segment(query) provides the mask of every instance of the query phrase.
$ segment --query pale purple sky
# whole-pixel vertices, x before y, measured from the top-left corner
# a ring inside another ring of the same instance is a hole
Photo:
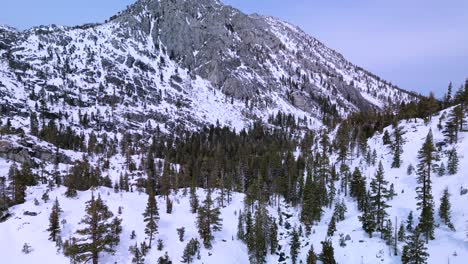
[[[412,90],[425,94],[433,90],[439,97],[444,93],[449,81],[453,81],[457,89],[468,76],[468,1],[464,0],[394,0],[390,1],[358,0],[349,1],[341,0],[328,1],[324,0],[293,0],[289,1],[279,0],[223,0],[224,3],[234,6],[244,12],[275,16],[298,26],[330,47],[341,53],[353,63],[358,65],[405,89]],[[101,22],[133,2],[135,0],[82,0],[78,1],[62,0],[16,0],[3,2],[0,11],[0,23],[23,29],[42,24],[74,25],[91,22]]]

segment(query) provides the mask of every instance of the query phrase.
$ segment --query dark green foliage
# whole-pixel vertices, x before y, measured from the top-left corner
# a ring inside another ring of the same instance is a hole
[[[269,231],[270,253],[273,254],[275,253],[278,246],[278,239],[277,235],[278,231],[278,227],[275,220],[272,221],[271,227],[269,230]]]
[[[157,249],[158,251],[162,251],[164,247],[164,244],[162,239],[158,239],[157,242]]]
[[[214,203],[211,197],[211,192],[209,189],[202,206],[198,209],[197,224],[199,233],[203,241],[205,248],[210,249],[212,246],[212,242],[214,238],[213,232],[221,230],[222,226],[220,215],[220,208],[214,207]]]
[[[154,237],[154,234],[158,232],[159,211],[158,209],[157,202],[155,196],[151,190],[148,196],[148,199],[146,208],[143,214],[144,220],[146,224],[145,229],[145,234],[148,236],[149,240],[149,248],[151,248],[152,241]]]
[[[402,256],[401,258],[402,264],[427,264],[427,259],[429,255],[426,247],[424,242],[421,237],[421,234],[416,230],[407,240],[407,244],[403,248]]]
[[[199,202],[197,194],[195,188],[190,188],[190,201],[191,211],[192,213],[196,213],[199,207]]]
[[[448,157],[447,170],[449,174],[449,175],[453,175],[457,173],[458,171],[458,169],[459,161],[457,152],[455,148],[452,148],[452,149],[448,151]]]
[[[397,235],[398,241],[402,242],[405,241],[405,227],[403,223],[404,222],[401,222],[400,227],[399,227]]]
[[[199,256],[196,258],[200,259],[200,244],[198,240],[192,238],[187,244],[183,252],[183,254],[181,262],[184,263],[192,263],[195,257],[195,256]]]
[[[331,240],[321,241],[322,247],[322,251],[319,258],[322,262],[324,264],[336,264],[336,262],[334,258],[334,249]]]
[[[352,177],[350,187],[350,196],[355,198],[357,202],[358,208],[361,212],[363,209],[365,200],[366,192],[366,181],[364,177],[362,175],[359,169],[359,168],[356,167],[352,175]]]
[[[403,137],[404,133],[402,130],[402,128],[397,125],[394,128],[394,140],[392,146],[393,155],[392,168],[400,168],[402,162],[401,157],[402,152],[403,154],[403,148],[404,142]]]
[[[249,258],[252,263],[264,263],[267,255],[268,251],[273,252],[275,251],[278,243],[277,238],[277,228],[276,223],[273,222],[268,214],[266,209],[264,205],[258,205],[253,221],[251,220],[250,213],[247,212],[246,217],[246,241],[249,254]]]
[[[138,247],[138,245],[136,242],[135,245],[136,246],[130,247],[130,252],[134,255],[132,259],[132,263],[137,264],[144,264],[145,262],[145,260],[144,255],[143,255]]]
[[[309,249],[307,257],[306,264],[316,264],[317,262],[317,256],[314,251],[313,246],[312,244],[310,248],[311,249]]]
[[[68,188],[66,192],[67,197],[75,197],[77,193],[77,190],[83,191],[88,190],[92,187],[105,186],[103,185],[111,186],[111,182],[102,177],[100,167],[93,167],[85,156],[83,156],[83,159],[75,162],[74,166],[70,169],[70,174],[65,177],[64,184]]]
[[[336,219],[334,214],[331,218],[331,219],[328,226],[327,232],[327,236],[333,236],[334,232],[337,230],[336,227]]]
[[[179,241],[182,242],[184,241],[185,229],[185,227],[180,227],[182,228],[177,228],[178,238],[179,236]]]
[[[419,223],[418,227],[420,231],[427,239],[425,240],[434,239],[434,205],[433,203],[431,174],[434,164],[438,159],[435,147],[433,143],[432,131],[429,131],[425,141],[418,153],[419,165],[418,163],[417,180],[419,185],[416,188],[417,195],[416,199],[418,200],[417,205],[421,212],[419,219]]]
[[[301,244],[300,245],[299,235],[296,229],[294,227],[291,236],[290,247],[290,251],[291,259],[293,264],[296,264],[297,258]]]
[[[338,222],[345,220],[345,213],[347,212],[347,208],[345,203],[343,199],[341,202],[337,202],[335,205],[334,212],[335,219],[337,223]]]
[[[59,221],[60,217],[60,214],[62,211],[59,204],[58,199],[56,198],[50,215],[49,218],[49,228],[46,230],[50,233],[49,238],[49,240],[51,240],[55,242],[60,233],[60,225]]]
[[[158,258],[158,264],[172,264],[172,262],[169,257],[167,252],[165,252],[165,255]]]
[[[12,199],[13,204],[20,204],[25,202],[25,198],[26,184],[24,177],[23,177],[21,172],[17,167],[15,163],[13,163],[10,167],[8,174],[8,177],[11,182],[10,184],[13,191],[11,201]]]
[[[442,196],[440,200],[439,215],[439,216],[442,220],[450,229],[454,229],[454,227],[451,221],[451,206],[449,198],[450,196],[448,189],[447,187],[444,191]]]
[[[406,223],[406,230],[409,232],[413,232],[414,228],[413,227],[413,213],[411,210],[407,218]]]
[[[369,197],[371,204],[375,211],[375,216],[377,228],[379,231],[383,226],[384,221],[387,215],[386,210],[389,206],[386,201],[389,197],[388,182],[384,178],[384,173],[383,166],[381,162],[379,162],[379,166],[377,171],[374,177],[371,181],[370,186],[370,197]]]
[[[245,238],[244,223],[244,218],[242,213],[243,212],[239,210],[238,217],[237,235],[237,239],[245,241],[246,237]]]
[[[119,232],[115,230],[121,230],[120,225],[120,220],[116,221],[109,220],[114,216],[108,208],[99,195],[96,200],[93,193],[91,200],[87,202],[86,209],[86,214],[80,223],[86,226],[76,232],[82,237],[80,239],[73,238],[64,245],[64,250],[65,254],[79,261],[92,261],[93,264],[98,264],[99,253],[103,252],[114,253],[114,247],[119,239]]]
[[[382,140],[383,140],[383,145],[390,145],[392,144],[389,132],[387,131],[389,130],[385,130]]]
[[[363,212],[361,216],[359,218],[362,224],[362,227],[365,232],[370,236],[368,237],[372,237],[373,232],[375,232],[377,228],[375,212],[370,200],[370,194],[368,193],[365,198],[364,203]]]

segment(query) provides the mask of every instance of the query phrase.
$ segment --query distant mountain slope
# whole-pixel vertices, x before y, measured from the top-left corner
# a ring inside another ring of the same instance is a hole
[[[77,117],[78,109],[82,113],[93,114],[99,126],[92,119],[90,126],[111,130],[115,128],[138,129],[145,128],[151,131],[158,125],[166,132],[176,129],[195,129],[205,124],[214,124],[218,121],[239,130],[255,120],[267,120],[268,116],[280,111],[305,120],[304,126],[317,127],[331,119],[343,117],[354,111],[376,109],[416,99],[414,95],[397,88],[347,61],[340,55],[294,26],[270,17],[243,14],[239,11],[213,0],[194,1],[174,0],[140,0],[104,24],[91,24],[74,27],[40,26],[21,32],[5,26],[0,28],[0,91],[1,113],[11,117],[25,116],[41,107],[41,111],[52,116],[68,115]]]

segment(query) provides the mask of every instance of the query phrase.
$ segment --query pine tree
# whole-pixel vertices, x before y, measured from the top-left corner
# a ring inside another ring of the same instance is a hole
[[[403,134],[404,134],[401,127],[396,126],[394,130],[394,141],[392,145],[392,150],[394,155],[393,158],[392,164],[392,168],[400,168],[401,164],[401,155],[403,152],[403,144],[404,146]]]
[[[294,227],[291,235],[290,248],[290,252],[292,263],[295,264],[297,260],[298,252],[299,254],[300,244],[299,235],[295,228]]]
[[[12,200],[14,204],[20,204],[25,202],[25,197],[26,185],[23,177],[22,176],[15,163],[13,163],[10,167],[8,174],[8,177],[11,182],[11,188],[13,191],[12,196]]]
[[[385,130],[383,137],[383,145],[391,145],[391,141],[389,132],[387,131],[389,130]]]
[[[389,206],[386,201],[389,197],[388,182],[384,178],[384,173],[383,166],[381,162],[379,162],[379,166],[377,171],[374,177],[371,181],[370,186],[370,201],[375,211],[377,230],[381,230],[383,226],[383,222],[388,214],[387,214],[386,210]]]
[[[134,247],[131,247],[131,251],[133,254],[134,255],[132,259],[132,263],[137,264],[143,264],[145,263],[145,259],[139,248],[137,243],[136,242]]]
[[[196,213],[199,207],[199,202],[197,194],[195,188],[190,188],[190,201],[191,211],[192,213]]]
[[[310,248],[311,249],[309,249],[307,257],[306,264],[316,264],[317,262],[317,257],[314,251],[313,246],[312,244]]]
[[[406,225],[406,230],[409,232],[413,232],[414,228],[413,230],[413,213],[411,210],[407,218]]]
[[[334,214],[331,218],[331,219],[328,226],[327,232],[327,236],[333,236],[333,235],[336,230],[336,220]]]
[[[108,208],[99,195],[96,200],[93,193],[91,200],[87,202],[85,217],[81,220],[80,224],[84,224],[85,228],[78,230],[77,233],[82,236],[80,239],[76,239],[76,243],[69,243],[69,248],[65,249],[69,252],[75,252],[76,258],[78,261],[85,262],[92,260],[92,264],[98,264],[99,253],[104,252],[113,253],[116,239],[118,239],[113,231],[116,228],[110,220],[114,216]]]
[[[334,249],[331,240],[321,241],[322,247],[322,252],[319,259],[321,260],[323,264],[336,264],[336,262],[334,258]]]
[[[401,258],[402,264],[426,264],[428,256],[427,249],[424,242],[421,238],[421,234],[417,230],[406,240],[408,240],[407,244],[403,248],[402,256]]]
[[[275,253],[278,246],[278,239],[277,235],[278,231],[278,227],[275,220],[272,221],[274,222],[272,222],[269,234],[270,234],[269,238],[270,242],[270,253],[273,254]]]
[[[429,131],[424,144],[418,153],[418,157],[419,161],[417,174],[418,174],[417,180],[419,184],[416,188],[417,195],[416,199],[418,200],[417,205],[421,212],[418,226],[422,234],[426,237],[426,242],[430,239],[434,239],[434,208],[433,199],[431,191],[431,173],[434,163],[438,159],[435,147],[433,143],[432,131]]]
[[[269,232],[269,217],[267,213],[266,209],[263,205],[259,205],[255,213],[254,219],[254,223],[251,230],[248,235],[248,242],[249,256],[251,263],[265,263],[265,258],[268,252]]]
[[[208,191],[206,198],[203,202],[203,206],[198,209],[197,224],[199,233],[203,241],[205,248],[210,249],[212,246],[212,242],[214,238],[213,233],[215,231],[221,231],[222,225],[220,215],[220,209],[215,207],[214,208],[214,203],[211,197],[211,190]]]
[[[447,92],[444,97],[444,101],[445,107],[449,107],[452,103],[452,93],[453,87],[452,82],[450,82],[448,88]]]
[[[60,217],[60,214],[62,211],[60,207],[58,199],[56,198],[50,215],[49,218],[49,228],[46,230],[50,233],[49,238],[49,240],[56,241],[58,236],[59,236],[60,230],[60,225],[59,221]]]
[[[177,228],[176,230],[178,234],[179,240],[181,242],[185,241],[184,240],[185,231],[185,227],[180,227],[182,228]]]
[[[168,252],[165,252],[165,255],[158,258],[158,264],[172,264],[172,262],[169,257],[168,254]]]
[[[187,244],[183,252],[182,260],[180,261],[183,263],[192,263],[194,259],[195,256],[200,254],[200,245],[199,241],[195,239],[191,239]]]
[[[458,171],[458,169],[459,161],[457,152],[455,148],[452,148],[452,149],[448,151],[448,159],[447,168],[449,175],[453,175],[457,173]]]
[[[358,167],[356,167],[352,175],[352,178],[350,186],[350,195],[356,199],[358,206],[358,208],[361,212],[363,209],[365,200],[366,192],[366,181],[364,177],[362,175]]]
[[[39,123],[37,118],[37,114],[35,112],[31,112],[30,115],[30,127],[31,135],[36,136],[38,136],[39,132]]]
[[[440,200],[439,215],[439,216],[447,226],[451,229],[453,229],[454,228],[452,223],[451,222],[451,215],[450,217],[451,206],[449,198],[450,194],[449,193],[448,188],[445,188],[442,196]]]
[[[144,214],[143,212],[144,221],[146,224],[145,230],[145,234],[148,235],[149,239],[149,248],[151,248],[153,237],[154,239],[154,234],[158,232],[158,228],[159,214],[157,203],[155,196],[151,190],[148,196],[148,198],[147,205]]]
[[[241,210],[239,210],[238,217],[237,235],[237,239],[240,240],[245,241],[244,221],[244,218]]]
[[[403,222],[401,222],[398,232],[398,241],[403,242],[405,239],[405,228]]]
[[[376,221],[375,209],[374,209],[370,200],[370,193],[369,193],[365,196],[364,203],[363,212],[362,214],[359,218],[362,224],[363,229],[369,236],[371,238],[374,231],[376,231],[377,226]]]

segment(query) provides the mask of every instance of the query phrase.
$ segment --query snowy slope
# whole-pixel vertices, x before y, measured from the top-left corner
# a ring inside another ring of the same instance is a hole
[[[52,202],[45,203],[40,199],[47,186],[44,185],[28,189],[27,203],[11,208],[14,216],[0,225],[0,245],[6,257],[13,263],[24,263],[39,259],[48,259],[50,263],[67,263],[67,259],[61,254],[57,253],[54,243],[48,240],[48,234],[45,230],[48,225],[48,219]],[[465,230],[468,212],[468,195],[460,195],[460,188],[468,188],[465,172],[468,170],[468,133],[460,133],[459,143],[454,144],[459,154],[460,162],[459,173],[449,176],[433,177],[433,192],[436,210],[439,205],[439,199],[444,188],[448,187],[451,193],[452,211],[452,220],[456,231],[451,231],[441,223],[436,213],[436,222],[441,225],[435,231],[436,239],[428,243],[430,257],[428,263],[466,263],[468,252]],[[416,211],[415,195],[416,175],[407,175],[406,169],[409,164],[417,165],[417,152],[424,141],[429,129],[433,131],[435,143],[443,140],[443,135],[437,126],[442,113],[433,117],[427,125],[421,120],[402,121],[399,125],[403,128],[405,141],[402,159],[403,163],[400,169],[391,169],[392,156],[388,147],[382,144],[382,135],[376,135],[368,141],[369,147],[377,151],[377,161],[381,160],[384,166],[386,180],[394,184],[397,196],[388,203],[392,206],[387,210],[393,222],[396,216],[399,223],[406,220],[408,213],[412,210],[416,220],[420,214]],[[339,194],[338,199],[344,199],[347,207],[346,220],[337,223],[337,231],[332,239],[335,250],[335,257],[338,263],[400,263],[400,256],[393,256],[391,248],[382,241],[376,232],[371,240],[362,229],[358,218],[359,214],[354,200]],[[178,194],[172,194],[170,198],[174,201],[174,209],[171,215],[166,214],[164,198],[158,197],[161,218],[157,238],[164,241],[164,249],[158,252],[154,246],[147,257],[147,263],[153,263],[167,251],[171,259],[177,263],[181,256],[186,242],[191,238],[199,238],[195,224],[196,218],[190,211],[189,200],[179,190]],[[93,192],[100,194],[113,212],[117,215],[117,207],[122,206],[123,231],[116,255],[102,255],[101,263],[130,263],[131,257],[127,248],[136,242],[142,242],[145,236],[142,214],[148,197],[143,193],[114,193],[113,189],[101,188]],[[243,203],[244,195],[235,193],[232,202],[222,209],[223,227],[222,231],[216,233],[213,250],[202,249],[201,260],[195,263],[249,263],[246,245],[236,239],[237,227],[237,212],[244,207]],[[90,199],[92,191],[80,192],[76,200],[64,197],[64,187],[53,190],[49,194],[51,200],[58,198],[63,210],[62,218],[67,220],[60,235],[66,240],[78,227],[78,222],[84,214],[84,203]],[[333,211],[327,209],[320,224],[313,226],[311,235],[301,237],[301,247],[299,259],[305,260],[311,243],[318,254],[321,249],[321,243],[326,237],[328,223]],[[295,208],[281,201],[279,207],[284,215],[291,215],[290,219],[284,219],[294,227],[299,227],[300,208]],[[282,252],[289,256],[290,230],[286,230],[284,226],[280,226],[278,231],[279,243]],[[353,161],[350,167],[359,166],[369,182],[377,167],[367,167],[361,157]],[[115,181],[123,164],[123,158],[118,155],[111,160],[112,168],[108,173]],[[179,242],[175,228],[186,227],[185,243]],[[6,175],[10,162],[0,158],[0,175]],[[339,233],[351,238],[345,247],[339,247]],[[35,250],[28,255],[21,253],[22,245],[27,242]],[[278,218],[278,206],[272,205],[267,208],[272,217]],[[279,255],[269,255],[267,259],[268,263],[277,263]],[[24,216],[23,211],[37,212],[39,216]],[[445,146],[442,152],[442,161],[446,164],[446,157],[443,151],[453,146]],[[206,193],[199,188],[198,195],[202,201]],[[133,229],[137,235],[136,240],[130,240],[130,234]],[[41,202],[37,207],[33,204],[34,197]],[[399,243],[399,255],[403,243]],[[392,127],[385,128],[391,133]],[[66,165],[61,165],[62,169],[66,170]],[[285,263],[290,263],[289,257]]]

